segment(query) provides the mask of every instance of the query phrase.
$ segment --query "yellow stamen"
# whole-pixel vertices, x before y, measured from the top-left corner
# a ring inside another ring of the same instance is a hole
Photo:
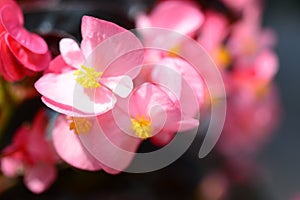
[[[146,139],[152,136],[151,133],[153,130],[153,129],[151,125],[151,121],[143,116],[143,115],[141,116],[137,115],[136,117],[131,119],[132,124],[132,128],[135,132],[136,136],[137,136],[142,139]]]
[[[224,68],[228,67],[231,62],[231,57],[227,49],[223,46],[219,47],[216,51],[216,56],[215,56],[217,60],[217,63]]]
[[[102,74],[102,72],[99,72],[95,71],[95,69],[91,67],[87,67],[83,65],[82,64],[81,69],[76,70],[74,74],[76,77],[76,79],[77,83],[86,88],[96,88],[101,86],[98,81]]]
[[[181,45],[179,44],[177,44],[169,50],[167,55],[170,57],[178,57],[178,56],[180,52]]]
[[[69,129],[74,131],[75,134],[86,134],[90,132],[92,128],[92,124],[88,119],[84,118],[71,117],[71,121],[69,127]]]

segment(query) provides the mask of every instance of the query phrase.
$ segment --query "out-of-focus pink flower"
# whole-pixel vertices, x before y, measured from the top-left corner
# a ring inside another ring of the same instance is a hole
[[[182,34],[190,36],[194,36],[195,34],[202,24],[204,19],[203,15],[200,10],[199,6],[195,2],[191,1],[172,0],[160,2],[156,5],[149,15],[142,14],[137,17],[136,22],[136,28],[146,28],[151,27],[171,29],[171,30],[176,31]]]
[[[33,33],[28,32],[23,26],[24,22],[22,11],[16,2],[12,0],[6,0],[0,2],[0,56],[1,60],[0,65],[0,71],[2,75],[6,80],[11,81],[17,81],[22,79],[26,75],[30,75],[34,72],[38,72],[43,70],[47,68],[49,64],[51,57],[48,47],[45,41],[39,36]]]
[[[198,200],[203,199],[215,200],[226,199],[230,185],[229,181],[224,172],[220,171],[215,171],[207,173],[200,183],[197,190],[197,194]]]
[[[221,68],[227,67],[230,63],[231,61],[229,53],[225,46],[224,41],[225,37],[228,35],[229,31],[229,23],[225,16],[221,14],[211,11],[207,11],[205,14],[205,20],[203,25],[200,30],[198,40],[199,42],[212,57],[217,66]]]
[[[261,9],[258,4],[251,4],[251,6],[248,6],[244,11],[243,19],[233,26],[232,32],[228,40],[227,47],[231,54],[234,61],[235,67],[240,68],[252,68],[253,64],[259,67],[266,69],[266,66],[268,66],[268,71],[272,71],[276,72],[278,67],[278,63],[277,58],[275,54],[272,49],[276,41],[276,38],[273,32],[267,28],[263,29],[261,27]]]
[[[55,164],[58,159],[51,142],[46,139],[46,116],[44,111],[40,111],[35,118],[31,127],[24,125],[19,128],[15,136],[14,136],[12,144],[6,147],[3,151],[3,156],[1,160],[1,169],[4,174],[9,177],[15,177],[19,175],[24,174],[24,182],[28,189],[35,193],[40,193],[44,191],[53,183],[56,178],[56,171]]]
[[[56,111],[67,115],[76,116],[97,115],[106,112],[112,108],[116,101],[115,93],[124,98],[130,93],[133,87],[132,80],[139,72],[138,67],[143,59],[143,54],[142,50],[130,52],[130,50],[141,49],[141,45],[137,37],[128,31],[110,22],[87,16],[83,16],[81,28],[83,38],[80,48],[75,41],[71,39],[63,39],[60,43],[60,49],[61,55],[53,60],[47,73],[42,76],[35,84],[36,89],[43,95],[42,99],[45,104]]]
[[[227,114],[223,130],[217,148],[219,148],[220,152],[228,156],[247,155],[251,155],[259,150],[262,145],[266,143],[273,131],[278,125],[280,114],[280,106],[279,99],[276,88],[270,85],[255,91],[248,85],[240,85],[235,88],[227,102]]]

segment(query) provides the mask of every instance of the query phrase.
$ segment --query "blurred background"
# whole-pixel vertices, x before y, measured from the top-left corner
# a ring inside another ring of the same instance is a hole
[[[271,137],[251,160],[247,158],[242,161],[224,161],[224,157],[213,151],[203,159],[198,159],[198,153],[202,140],[200,136],[182,157],[171,165],[158,171],[144,174],[131,174],[125,173],[115,176],[100,172],[86,172],[68,167],[62,167],[59,173],[58,179],[50,189],[41,195],[35,195],[28,191],[20,180],[14,187],[2,193],[1,199],[56,199],[117,199],[128,200],[143,199],[147,200],[158,199],[186,199],[209,200],[225,199],[234,200],[295,200],[300,197],[300,160],[299,156],[300,148],[300,130],[299,126],[300,96],[299,90],[300,82],[299,54],[300,50],[300,2],[296,0],[267,0],[265,6],[263,25],[272,28],[277,34],[278,42],[275,49],[279,57],[280,69],[276,77],[276,85],[278,86],[281,98],[282,112],[281,122],[277,130],[273,132]],[[70,1],[64,0],[59,7],[52,7],[51,3],[41,2],[34,7],[24,1],[25,26],[30,30],[44,30],[45,38],[55,44],[63,37],[76,37],[80,42],[80,22],[82,15],[87,14],[115,22],[128,29],[135,27],[132,17],[137,11],[150,9],[154,1],[130,0],[92,1]],[[35,105],[40,103],[38,99],[26,103],[26,109],[34,109]],[[140,149],[152,148],[146,143]],[[53,52],[57,51],[57,46],[53,45]],[[23,120],[20,114],[20,120],[17,124]],[[13,131],[13,127],[7,130]]]

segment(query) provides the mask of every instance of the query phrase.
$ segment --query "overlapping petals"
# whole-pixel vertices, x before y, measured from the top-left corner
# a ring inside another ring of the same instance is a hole
[[[50,52],[48,51],[48,47],[46,43],[41,37],[36,34],[28,32],[24,27],[24,21],[22,12],[19,6],[15,2],[11,0],[12,1],[3,1],[0,6],[0,54],[1,60],[0,67],[0,71],[2,75],[6,80],[11,81],[17,81],[22,79],[26,75],[30,75],[34,72],[44,71],[48,66],[51,58]]]

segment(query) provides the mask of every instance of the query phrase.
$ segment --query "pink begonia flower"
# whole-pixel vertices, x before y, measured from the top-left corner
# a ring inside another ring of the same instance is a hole
[[[136,28],[147,28],[151,27],[171,29],[171,30],[176,31],[184,35],[194,36],[202,24],[204,19],[203,15],[200,10],[199,6],[195,2],[191,1],[169,0],[171,1],[166,1],[160,2],[156,5],[149,15],[141,14],[136,18]]]
[[[33,33],[28,32],[23,26],[24,22],[22,11],[16,2],[11,0],[6,0],[0,2],[0,56],[1,60],[0,65],[0,72],[5,79],[9,81],[17,81],[22,79],[26,75],[31,75],[35,72],[42,71],[47,68],[51,59],[51,56],[46,43],[41,37]]]
[[[46,139],[46,114],[44,111],[40,111],[35,118],[31,127],[24,125],[19,128],[13,139],[12,144],[6,147],[2,152],[1,167],[3,174],[9,177],[15,177],[24,174],[24,182],[28,189],[35,193],[40,193],[44,191],[53,183],[56,178],[56,171],[55,164],[58,160],[57,154],[56,154],[54,149],[52,143]]]
[[[261,29],[261,8],[257,7],[260,5],[252,4],[248,6],[244,11],[243,19],[234,26],[233,28],[227,44],[227,48],[230,52],[235,63],[234,65],[239,68],[249,68],[253,67],[254,62],[256,66],[264,68],[266,70],[276,72],[278,67],[278,63],[277,58],[275,54],[272,49],[276,41],[276,37],[272,31],[268,29]],[[268,70],[266,66],[267,61],[269,68]]]
[[[59,155],[67,162],[73,166],[81,169],[92,170],[97,170],[102,169],[111,174],[115,174],[124,170],[130,163],[134,157],[136,151],[141,142],[148,138],[157,144],[164,145],[171,141],[174,135],[181,127],[185,122],[181,118],[181,113],[178,102],[166,89],[149,83],[146,83],[137,87],[127,99],[122,99],[118,100],[116,106],[110,111],[93,118],[70,118],[63,116],[58,117],[53,135],[54,145]],[[184,128],[189,129],[195,128],[198,124],[189,125],[185,125]]]
[[[142,46],[137,37],[130,32],[110,22],[87,16],[83,16],[81,28],[83,38],[80,48],[74,40],[66,38],[61,40],[60,45],[60,49],[61,55],[54,59],[50,65],[49,70],[35,84],[36,89],[42,94],[42,99],[45,104],[56,111],[67,115],[76,116],[93,116],[104,113],[111,109],[117,100],[114,94],[125,98],[131,91],[133,87],[132,80],[139,72],[139,66],[142,62],[143,58],[143,53]]]
[[[199,42],[211,56],[218,67],[221,68],[227,67],[230,63],[231,62],[230,57],[230,55],[224,44],[224,40],[227,35],[228,35],[229,31],[229,23],[225,16],[221,14],[211,11],[207,11],[205,14],[205,20],[203,25],[200,30],[198,39],[197,39]]]

